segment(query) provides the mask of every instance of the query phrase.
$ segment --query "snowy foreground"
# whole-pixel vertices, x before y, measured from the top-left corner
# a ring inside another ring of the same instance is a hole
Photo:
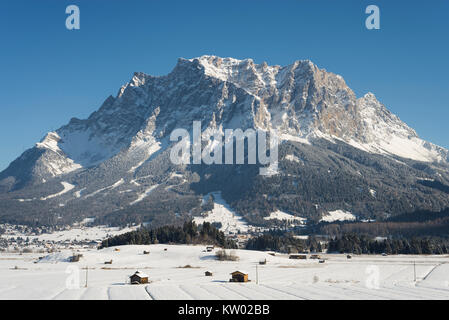
[[[350,260],[344,255],[321,255],[327,262],[321,263],[316,260],[291,260],[285,255],[272,256],[265,252],[240,250],[234,250],[241,260],[234,262],[224,262],[215,260],[214,252],[206,252],[205,246],[167,245],[137,245],[101,249],[83,249],[79,251],[83,256],[79,262],[68,262],[67,258],[74,254],[70,249],[48,255],[39,260],[39,254],[24,254],[0,253],[0,299],[235,299],[239,300],[248,299],[449,299],[449,256],[354,256]],[[149,275],[149,284],[139,285],[128,285],[128,276],[133,274],[137,269]],[[237,270],[249,272],[250,283],[229,283],[230,273]],[[88,285],[85,289],[86,273],[85,266],[88,266]],[[205,270],[213,273],[213,277],[205,277]],[[267,260],[267,265],[259,265],[259,260]],[[414,280],[414,261],[416,265],[416,284]],[[258,269],[258,284],[256,280],[256,265]],[[150,251],[150,254],[143,254],[143,250]],[[103,263],[112,259],[112,264]]]

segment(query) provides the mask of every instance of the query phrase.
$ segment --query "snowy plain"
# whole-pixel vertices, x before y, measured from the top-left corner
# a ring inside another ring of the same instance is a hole
[[[254,299],[369,299],[449,299],[449,256],[405,256],[353,255],[351,260],[340,254],[322,254],[325,264],[313,259],[303,260],[288,259],[288,255],[280,254],[273,256],[266,252],[243,250],[235,250],[239,261],[216,261],[214,252],[207,252],[205,246],[195,245],[134,245],[114,247],[98,250],[94,249],[64,250],[49,254],[39,259],[42,254],[0,253],[0,299],[189,299],[216,299],[220,300],[235,299],[239,300]],[[135,285],[128,284],[128,277],[137,270],[149,274],[149,284]],[[247,270],[251,281],[247,283],[229,283],[230,273],[237,270]],[[67,262],[72,254],[83,254],[79,262]],[[213,277],[205,276],[205,271],[213,272]],[[266,265],[259,265],[259,260],[267,260]],[[113,264],[104,264],[111,259]],[[143,254],[144,249],[151,254]],[[87,288],[86,283],[86,266],[87,270]]]

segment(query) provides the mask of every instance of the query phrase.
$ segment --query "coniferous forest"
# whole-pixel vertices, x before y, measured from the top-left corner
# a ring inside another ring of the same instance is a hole
[[[449,253],[449,240],[441,238],[432,237],[420,238],[415,238],[408,239],[404,238],[394,239],[385,239],[379,240],[373,239],[365,235],[360,235],[351,233],[353,234],[345,234],[328,242],[328,252],[343,253],[366,254],[445,254]]]
[[[233,241],[227,238],[224,233],[208,222],[203,223],[201,226],[197,226],[193,221],[184,222],[183,226],[175,226],[171,225],[159,227],[153,229],[141,228],[137,230],[112,237],[105,240],[101,243],[101,248],[113,246],[124,245],[157,244],[213,244],[225,248],[237,248],[237,244]]]

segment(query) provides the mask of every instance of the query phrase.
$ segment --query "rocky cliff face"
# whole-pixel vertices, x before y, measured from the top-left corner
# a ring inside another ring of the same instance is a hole
[[[189,203],[171,211],[179,215],[190,215],[201,209],[195,202],[200,192],[193,185],[207,185],[204,174],[213,168],[176,167],[169,162],[168,155],[172,144],[169,140],[170,133],[177,128],[191,130],[193,121],[201,121],[203,131],[213,129],[259,128],[265,130],[276,129],[282,141],[281,151],[293,149],[309,154],[318,152],[327,159],[334,153],[351,159],[334,168],[342,172],[351,165],[351,172],[367,171],[369,166],[355,162],[354,157],[375,159],[390,166],[399,162],[413,170],[411,183],[416,184],[418,178],[445,180],[447,175],[448,151],[419,138],[416,133],[378,101],[371,92],[358,99],[342,77],[319,68],[310,61],[297,61],[285,67],[254,63],[251,59],[241,60],[211,56],[204,56],[193,59],[180,59],[172,72],[165,76],[155,77],[137,72],[128,83],[121,87],[116,97],[109,96],[99,109],[84,120],[74,118],[67,124],[54,132],[50,132],[31,149],[25,152],[0,174],[0,188],[7,217],[18,211],[42,216],[42,211],[51,208],[53,219],[65,219],[70,206],[70,219],[78,217],[83,208],[91,205],[90,215],[99,210],[104,214],[134,216],[136,210],[130,210],[137,205],[146,212],[152,201],[158,201],[160,212],[164,211],[161,199],[152,199],[155,190],[161,195],[172,195],[174,189],[178,188],[176,196]],[[280,176],[288,175],[292,165],[298,168],[324,166],[329,170],[327,160],[314,158],[314,161],[289,161],[288,170],[284,166]],[[296,193],[298,200],[285,210],[308,215],[309,202],[300,200],[303,195]],[[446,205],[438,191],[418,201],[439,208]],[[61,192],[63,180],[75,187],[55,197],[47,203],[35,199],[47,198],[48,194]],[[387,213],[394,213],[392,208],[361,208],[361,215]],[[229,196],[229,200],[239,206],[241,201],[235,196]],[[214,188],[223,189],[227,187],[216,182]],[[328,208],[335,206],[335,200],[329,199]],[[408,196],[407,204],[415,205],[413,198]],[[259,178],[248,176],[248,183]],[[219,170],[208,174],[213,177]],[[363,185],[368,185],[371,181],[363,181]],[[279,203],[269,206],[279,207]]]

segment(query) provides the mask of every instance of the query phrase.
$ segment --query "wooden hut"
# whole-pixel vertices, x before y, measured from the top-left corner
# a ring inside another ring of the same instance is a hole
[[[290,254],[289,257],[289,259],[303,259],[303,260],[307,259],[307,255],[303,254]]]
[[[213,276],[213,273],[209,271],[206,271],[205,274],[205,276]]]
[[[145,274],[140,272],[141,271],[137,271],[132,275],[130,277],[130,283],[133,284],[143,284],[148,283],[148,275]]]
[[[230,280],[230,282],[248,282],[248,273],[247,273],[243,271],[235,271],[231,273],[232,277]]]
[[[74,255],[69,258],[69,262],[78,262],[83,255],[81,254],[76,254]]]

